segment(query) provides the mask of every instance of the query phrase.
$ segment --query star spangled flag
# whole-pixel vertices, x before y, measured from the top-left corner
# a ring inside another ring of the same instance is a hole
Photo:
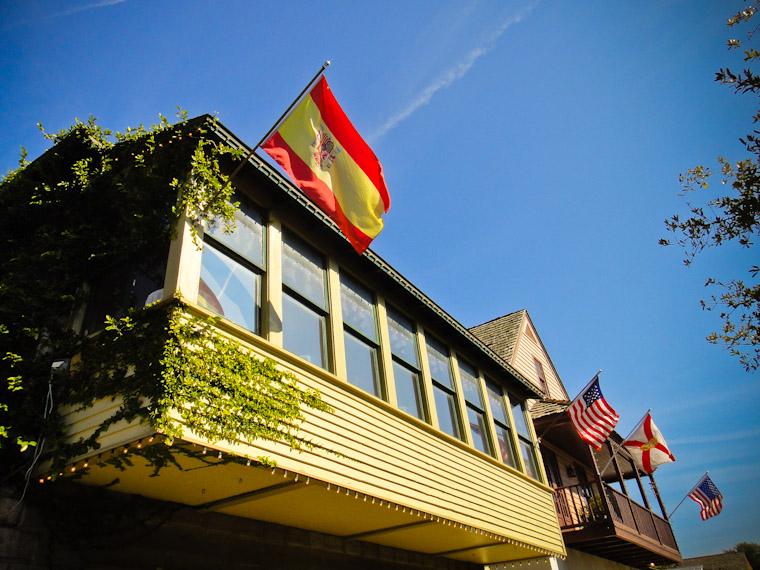
[[[323,75],[273,136],[261,146],[288,174],[291,178],[338,226],[358,253],[362,254],[383,228],[382,215],[390,208],[390,200],[380,163],[373,152],[357,132],[337,102]]]
[[[723,496],[712,481],[707,473],[689,494],[689,497],[700,505],[701,509],[700,514],[703,521],[720,513],[722,509],[722,504]]]
[[[661,433],[652,420],[651,414],[647,413],[639,427],[623,444],[629,452],[639,468],[650,474],[662,463],[674,462],[675,458],[668,448],[664,438]]]
[[[568,414],[580,437],[594,448],[599,450],[619,421],[619,416],[611,406],[605,400],[600,389],[598,373],[589,384],[573,401],[568,409]]]

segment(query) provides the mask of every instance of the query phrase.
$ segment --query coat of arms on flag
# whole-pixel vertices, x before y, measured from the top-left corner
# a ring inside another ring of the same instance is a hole
[[[652,473],[661,463],[674,462],[675,458],[668,448],[664,438],[661,433],[652,420],[651,414],[647,413],[639,427],[627,440],[623,442],[623,446],[628,450],[639,468],[643,469],[647,473]]]

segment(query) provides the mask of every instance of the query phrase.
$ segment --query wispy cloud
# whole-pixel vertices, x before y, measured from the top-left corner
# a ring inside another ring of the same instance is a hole
[[[101,0],[99,1],[73,7],[63,11],[51,15],[54,17],[58,17],[67,16],[75,13],[93,9],[102,8],[126,2],[128,0]]]
[[[383,136],[419,109],[427,105],[438,91],[448,87],[466,75],[476,62],[480,58],[492,50],[495,46],[497,41],[510,26],[519,22],[535,7],[535,3],[507,19],[478,46],[468,52],[458,63],[446,70],[434,81],[420,92],[406,107],[383,124],[369,139],[375,140]]]
[[[702,445],[712,443],[739,442],[739,440],[750,439],[756,440],[760,433],[760,428],[741,431],[734,431],[727,433],[720,433],[704,436],[699,436],[677,439],[669,442],[671,446],[676,445]]]

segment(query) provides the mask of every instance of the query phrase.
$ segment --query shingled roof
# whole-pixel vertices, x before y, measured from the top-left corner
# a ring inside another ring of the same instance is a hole
[[[751,570],[751,566],[744,552],[729,552],[725,553],[691,558],[683,558],[683,564],[677,568],[690,568],[701,567],[705,570]]]
[[[511,363],[523,319],[525,318],[526,312],[526,308],[503,316],[473,327],[468,329],[479,338],[492,350],[507,362]]]
[[[571,402],[564,400],[554,400],[546,399],[537,401],[533,406],[530,411],[531,416],[534,420],[544,416],[551,415],[566,411],[569,407]]]

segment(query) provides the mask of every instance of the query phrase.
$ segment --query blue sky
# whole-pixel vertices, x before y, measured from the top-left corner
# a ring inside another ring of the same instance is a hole
[[[678,461],[657,469],[658,484],[667,507],[672,510],[707,469],[725,497],[723,514],[702,523],[696,503],[686,500],[671,520],[685,557],[715,553],[742,541],[760,542],[760,422],[757,374],[748,374],[723,348],[710,345],[703,338],[721,325],[718,315],[700,310],[707,276],[744,278],[754,256],[731,245],[703,253],[689,269],[682,266],[682,251],[657,245],[667,217],[687,211],[677,175],[700,163],[714,165],[718,154],[736,160],[746,157],[737,139],[748,132],[758,103],[712,81],[719,67],[741,67],[740,54],[726,51],[725,42],[736,34],[724,22],[744,4],[740,1],[660,0],[603,0],[476,1],[298,2],[94,0],[61,1],[13,0],[0,3],[0,171],[15,168],[22,144],[36,158],[47,146],[35,123],[53,133],[93,114],[103,126],[116,130],[156,121],[159,113],[172,117],[177,104],[194,116],[211,112],[251,146],[257,142],[327,58],[333,62],[326,75],[341,105],[382,161],[393,205],[373,249],[467,327],[527,307],[568,391],[574,396],[600,368],[604,395],[622,416],[618,431],[626,435],[649,407]]]

